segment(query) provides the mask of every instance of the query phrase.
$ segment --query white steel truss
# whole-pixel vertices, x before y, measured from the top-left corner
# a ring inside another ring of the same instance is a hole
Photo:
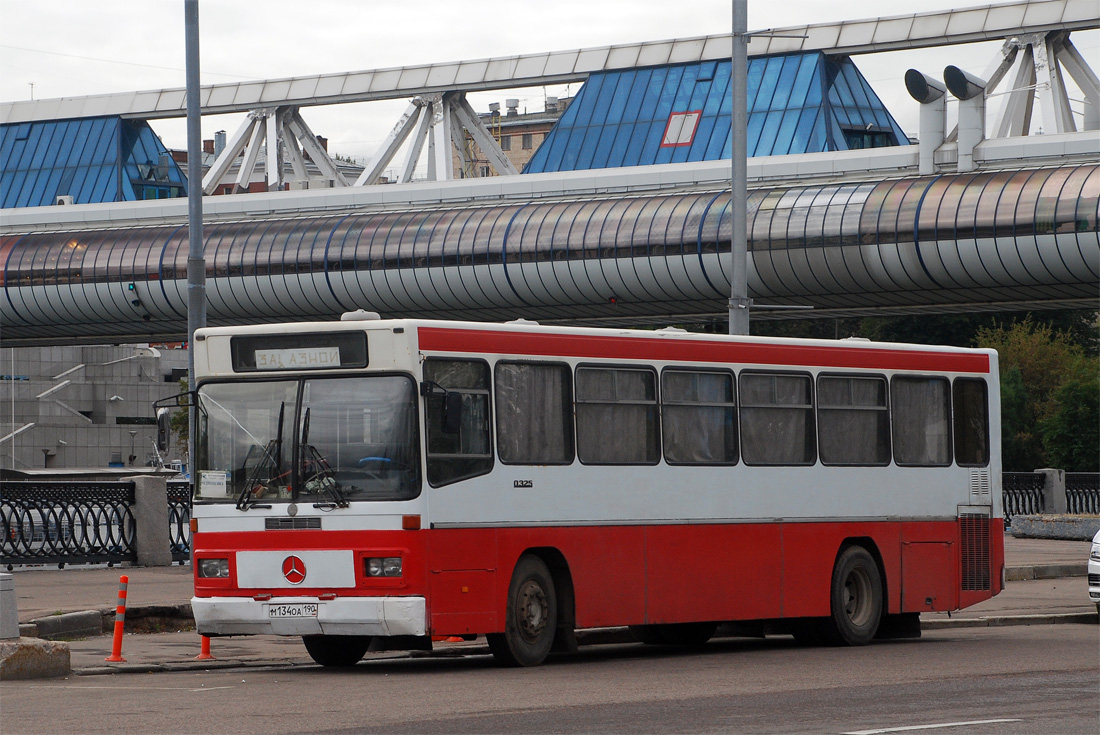
[[[1032,126],[1033,112],[1037,104],[1041,112],[1045,133],[1058,133],[1100,130],[1100,83],[1095,73],[1069,39],[1069,34],[1063,31],[1053,31],[1046,33],[1022,34],[1008,38],[986,72],[987,84],[985,94],[987,98],[1003,94],[1008,96],[993,125],[992,137],[1011,137],[1028,135]],[[1073,114],[1062,70],[1068,73],[1083,94],[1084,110],[1082,125],[1079,129]],[[1011,80],[1007,89],[997,91],[998,84],[1007,79]]]
[[[321,145],[294,105],[271,108],[261,108],[250,111],[246,119],[234,134],[203,178],[203,193],[210,195],[229,178],[233,165],[244,152],[236,174],[234,192],[247,191],[261,150],[265,150],[265,182],[267,191],[281,191],[285,182],[284,163],[289,163],[293,172],[292,181],[307,181],[309,177],[304,152],[319,170],[322,178],[333,182],[332,186],[349,186],[348,182],[332,159]]]
[[[411,181],[426,145],[428,149],[427,178],[434,181],[443,181],[453,179],[452,147],[459,157],[459,170],[465,171],[468,167],[469,149],[465,142],[468,134],[485,155],[498,174],[505,175],[518,173],[484,123],[466,100],[464,91],[440,93],[415,97],[356,181],[356,186],[378,183],[382,174],[411,135],[399,176],[399,182],[404,183]]]

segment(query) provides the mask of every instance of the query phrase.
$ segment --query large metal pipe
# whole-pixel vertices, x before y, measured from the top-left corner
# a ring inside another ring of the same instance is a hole
[[[955,66],[947,66],[944,71],[944,81],[949,91],[960,100],[957,143],[958,156],[957,171],[963,172],[976,170],[975,152],[978,145],[985,137],[985,93],[986,81]]]
[[[909,69],[904,76],[906,88],[910,95],[920,103],[919,128],[919,171],[923,176],[935,173],[935,153],[943,143],[945,138],[946,116],[945,95],[946,89],[943,84],[915,69]]]
[[[465,205],[364,209],[206,224],[207,287],[212,325],[328,318],[360,307],[393,316],[504,320],[521,316],[539,320],[670,323],[725,316],[730,292],[728,259],[731,225],[728,189],[716,183],[708,190],[498,201]],[[1100,164],[1027,170],[752,189],[747,199],[749,294],[776,304],[813,304],[813,316],[918,309],[960,310],[1093,304],[1100,281],[1100,232],[1097,225]],[[180,224],[38,232],[0,236],[0,320],[6,345],[180,339],[186,329],[185,229]],[[143,308],[131,304],[136,292]]]

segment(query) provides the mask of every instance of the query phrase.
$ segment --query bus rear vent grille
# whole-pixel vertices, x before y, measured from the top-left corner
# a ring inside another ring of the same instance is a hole
[[[970,470],[970,504],[975,505],[987,505],[991,503],[991,488],[989,470],[986,468]]]
[[[290,530],[313,529],[321,529],[321,519],[318,517],[269,517],[265,519],[265,530]]]
[[[990,590],[990,559],[989,554],[990,532],[990,518],[984,515],[972,514],[962,514],[960,518],[961,544],[961,568],[962,589],[971,591]]]

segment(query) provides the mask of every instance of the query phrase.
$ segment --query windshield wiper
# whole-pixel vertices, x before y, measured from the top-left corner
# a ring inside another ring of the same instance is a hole
[[[271,508],[270,504],[258,504],[253,496],[254,491],[263,485],[260,479],[265,469],[271,468],[270,477],[272,481],[278,476],[281,465],[281,455],[285,408],[285,402],[281,402],[278,420],[276,437],[268,442],[264,449],[262,457],[253,469],[237,499],[236,508],[245,511],[252,507]]]
[[[301,442],[301,470],[305,478],[307,464],[312,465],[312,474],[303,482],[303,491],[321,496],[324,492],[330,494],[334,498],[334,503],[315,503],[314,507],[318,508],[327,507],[346,508],[349,504],[339,487],[330,465],[325,457],[312,445],[308,443],[311,409],[307,407],[303,419],[303,426]]]

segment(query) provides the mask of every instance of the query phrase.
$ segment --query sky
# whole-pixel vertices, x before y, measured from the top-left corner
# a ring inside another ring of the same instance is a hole
[[[199,0],[201,83],[211,84],[414,65],[725,33],[731,29],[731,0],[556,0],[552,3],[517,0],[490,3],[479,0]],[[55,0],[51,3],[0,0],[0,102],[184,87],[184,0]],[[917,133],[918,105],[904,92],[904,70],[915,67],[937,78],[948,63],[980,75],[997,52],[1000,42],[855,57],[855,62],[908,134]],[[314,132],[329,138],[329,152],[365,161],[391,129],[409,102],[399,100],[302,109],[302,114]],[[906,14],[956,7],[950,0],[879,0],[872,4],[833,3],[822,0],[749,1],[748,30]],[[470,94],[476,110],[487,111],[489,102],[519,97],[521,109],[542,110],[544,95],[568,96],[578,86]],[[169,148],[186,148],[185,124],[182,119],[150,122]],[[216,130],[236,131],[244,115],[203,117],[203,138],[212,138]],[[1074,34],[1075,45],[1099,69],[1100,32]],[[957,7],[986,4],[976,0]]]

